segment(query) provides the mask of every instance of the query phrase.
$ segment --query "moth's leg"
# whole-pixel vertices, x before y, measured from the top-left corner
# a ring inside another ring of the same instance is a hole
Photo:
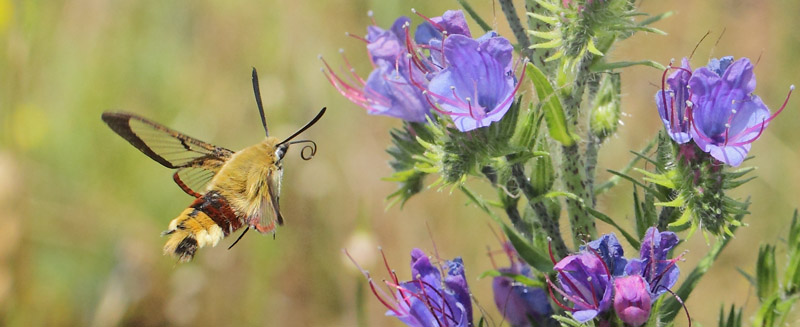
[[[173,176],[173,179],[178,186],[185,192],[189,195],[198,198],[202,197],[202,194],[200,194],[194,191],[187,186],[181,179],[179,175],[179,172],[175,172]]]

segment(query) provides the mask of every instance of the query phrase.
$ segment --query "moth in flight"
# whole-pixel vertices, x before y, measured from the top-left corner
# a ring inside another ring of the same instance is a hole
[[[115,132],[147,156],[166,167],[176,170],[173,176],[175,182],[184,192],[196,198],[191,205],[170,222],[167,230],[161,234],[168,237],[163,253],[175,256],[182,262],[190,261],[198,249],[207,246],[216,246],[219,241],[244,226],[244,231],[229,248],[236,244],[251,227],[263,234],[274,233],[275,225],[283,224],[279,203],[282,173],[282,160],[292,144],[303,144],[300,154],[302,159],[309,160],[316,154],[316,144],[310,140],[294,140],[294,138],[316,123],[325,114],[326,108],[322,108],[314,118],[296,132],[283,140],[269,135],[260,94],[257,73],[254,67],[252,74],[252,80],[255,96],[266,138],[261,142],[236,152],[201,141],[139,116],[128,113],[108,112],[102,113],[102,120]]]

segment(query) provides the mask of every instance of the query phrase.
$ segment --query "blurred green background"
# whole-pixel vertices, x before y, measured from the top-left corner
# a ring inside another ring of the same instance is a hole
[[[365,12],[374,9],[376,22],[385,27],[414,8],[431,17],[458,6],[455,1],[140,1],[126,0],[24,1],[0,0],[0,270],[0,326],[48,326],[171,325],[352,326],[362,317],[368,325],[398,326],[399,322],[383,316],[384,308],[364,290],[365,280],[339,250],[345,247],[379,279],[387,277],[376,248],[379,244],[401,279],[409,277],[408,254],[413,246],[432,254],[434,241],[442,258],[464,257],[472,292],[496,322],[501,321],[491,298],[491,282],[476,277],[492,266],[486,250],[500,245],[488,226],[493,223],[460,194],[431,190],[409,201],[404,208],[385,209],[385,198],[396,186],[379,179],[391,173],[387,163],[388,128],[401,126],[397,120],[369,115],[342,97],[324,79],[317,56],[322,53],[335,67],[342,64],[337,51],[342,47],[363,77],[370,69],[362,42],[346,37],[343,32],[363,34],[370,21]],[[257,66],[271,134],[287,136],[326,105],[329,113],[305,135],[319,143],[317,157],[306,163],[293,152],[286,158],[282,205],[287,222],[274,239],[252,233],[229,252],[230,238],[215,248],[203,249],[192,263],[181,264],[161,255],[161,230],[192,201],[172,183],[170,172],[134,149],[100,122],[100,113],[109,109],[134,112],[208,142],[236,150],[260,141],[263,136],[252,94],[249,70]],[[640,35],[621,43],[610,55],[617,60],[652,59],[663,63],[688,55],[706,31],[713,32],[694,55],[693,66],[703,65],[711,55],[760,56],[757,92],[774,111],[782,102],[790,84],[800,82],[799,1],[716,0],[712,1],[643,1],[640,10],[654,14],[676,9],[677,15],[655,25],[670,35]],[[758,178],[736,193],[740,198],[752,194],[752,216],[687,303],[693,319],[705,326],[715,325],[720,303],[746,305],[745,316],[758,306],[751,288],[735,267],[752,273],[758,244],[783,238],[792,211],[800,202],[799,98],[795,97],[785,112],[769,126],[752,150]],[[602,148],[600,170],[619,168],[631,158],[628,149],[639,149],[661,128],[652,100],[662,73],[649,68],[623,70],[624,127]],[[618,220],[631,219],[630,186],[624,184],[600,199],[600,208]],[[499,32],[512,39],[499,6],[488,0],[474,0],[470,2]],[[687,272],[709,247],[699,235],[683,246],[690,250],[680,268]],[[364,306],[357,305],[362,291]],[[714,45],[722,30],[726,34]]]

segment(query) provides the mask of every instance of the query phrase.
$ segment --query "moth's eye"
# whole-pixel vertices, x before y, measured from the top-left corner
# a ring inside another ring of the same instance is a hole
[[[275,156],[280,160],[283,158],[286,152],[287,147],[285,145],[281,145],[277,147],[275,151]]]

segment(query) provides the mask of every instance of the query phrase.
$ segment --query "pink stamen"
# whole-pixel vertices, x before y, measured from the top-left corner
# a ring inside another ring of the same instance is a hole
[[[611,274],[609,269],[607,265],[603,259],[599,254],[598,252],[597,252],[592,248],[587,245],[586,248],[592,252],[599,260],[604,268],[609,280],[611,279]]]
[[[373,280],[368,272],[361,267],[354,259],[345,248],[343,251],[346,255],[351,261],[365,277],[368,281],[368,283],[372,292],[379,301],[388,309],[397,315],[402,315],[402,312],[398,310],[388,303],[381,294],[386,294],[380,289],[376,289]]]
[[[556,270],[564,279],[564,280],[573,291],[575,293],[579,294],[581,297],[570,296],[557,289],[556,290],[567,298],[571,301],[575,303],[580,303],[588,307],[594,307],[587,301],[585,292],[580,288],[576,285],[575,285],[570,276],[570,275],[566,274],[561,270]]]
[[[554,253],[552,247],[552,239],[548,237],[548,250],[549,256],[553,265],[556,265],[557,263],[556,258],[555,260]]]
[[[558,288],[554,288],[557,292],[567,299],[576,304],[580,304],[587,307],[592,308],[593,306],[586,301],[584,292],[579,288],[570,280],[569,275],[564,274],[561,270],[556,271],[563,276],[565,280],[568,285],[573,291],[582,297],[577,297],[566,294],[566,291],[562,290]]]
[[[433,109],[438,112],[442,114],[454,116],[466,116],[468,114],[451,112],[443,110],[429,98],[430,95],[439,100],[447,103],[454,106],[460,106],[456,103],[453,103],[452,99],[427,91],[426,87],[414,80],[413,76],[410,72],[409,77],[411,84],[423,91],[423,96],[424,94],[426,100]]]
[[[368,44],[370,43],[366,38],[352,33],[346,32],[345,35],[349,37],[351,37],[358,40]]]
[[[445,32],[445,31],[444,27],[443,27],[437,23],[436,23],[429,18],[420,13],[414,9],[412,9],[412,12],[423,18],[423,19],[431,24],[436,28],[440,30],[441,32]]]
[[[652,287],[654,293],[658,285],[661,281],[665,275],[672,267],[676,265],[676,262],[682,259],[683,254],[682,254],[677,257],[673,259],[667,260],[666,261],[670,263],[666,266],[665,266],[663,270],[659,272],[655,271],[654,273],[658,273],[658,275],[650,281],[649,282],[654,284]],[[654,261],[655,263],[655,260],[651,260]],[[655,269],[657,268],[652,268]]]
[[[332,71],[323,71],[326,78],[337,90],[341,94],[348,99],[358,105],[366,109],[370,109],[366,99],[363,94],[363,92],[351,86],[343,81]]]
[[[354,79],[359,83],[362,88],[364,87],[366,83],[365,82],[360,76],[355,73],[355,69],[353,67],[350,63],[346,56],[345,56],[343,51],[340,51],[342,57],[348,70],[351,74]]]
[[[373,25],[376,26],[378,25],[374,17],[372,10],[371,10],[369,11],[368,12],[368,16],[370,19]]]
[[[556,289],[561,294],[565,296],[552,282],[546,274],[545,276],[546,281],[548,284],[548,290],[551,298],[554,302],[555,303],[564,310],[567,311],[572,312],[577,310],[573,308],[570,308],[560,302],[555,296],[552,289]]]
[[[792,84],[788,93],[783,104],[782,104],[781,108],[772,115],[766,120],[766,123],[769,123],[771,121],[778,115],[783,111],[788,103],[790,97],[795,88]]]
[[[405,41],[407,50],[410,55],[414,65],[418,67],[423,73],[427,74],[429,72],[422,61],[418,56],[417,51],[415,47],[415,43],[411,41],[410,32],[408,26],[404,26],[405,34]]]

